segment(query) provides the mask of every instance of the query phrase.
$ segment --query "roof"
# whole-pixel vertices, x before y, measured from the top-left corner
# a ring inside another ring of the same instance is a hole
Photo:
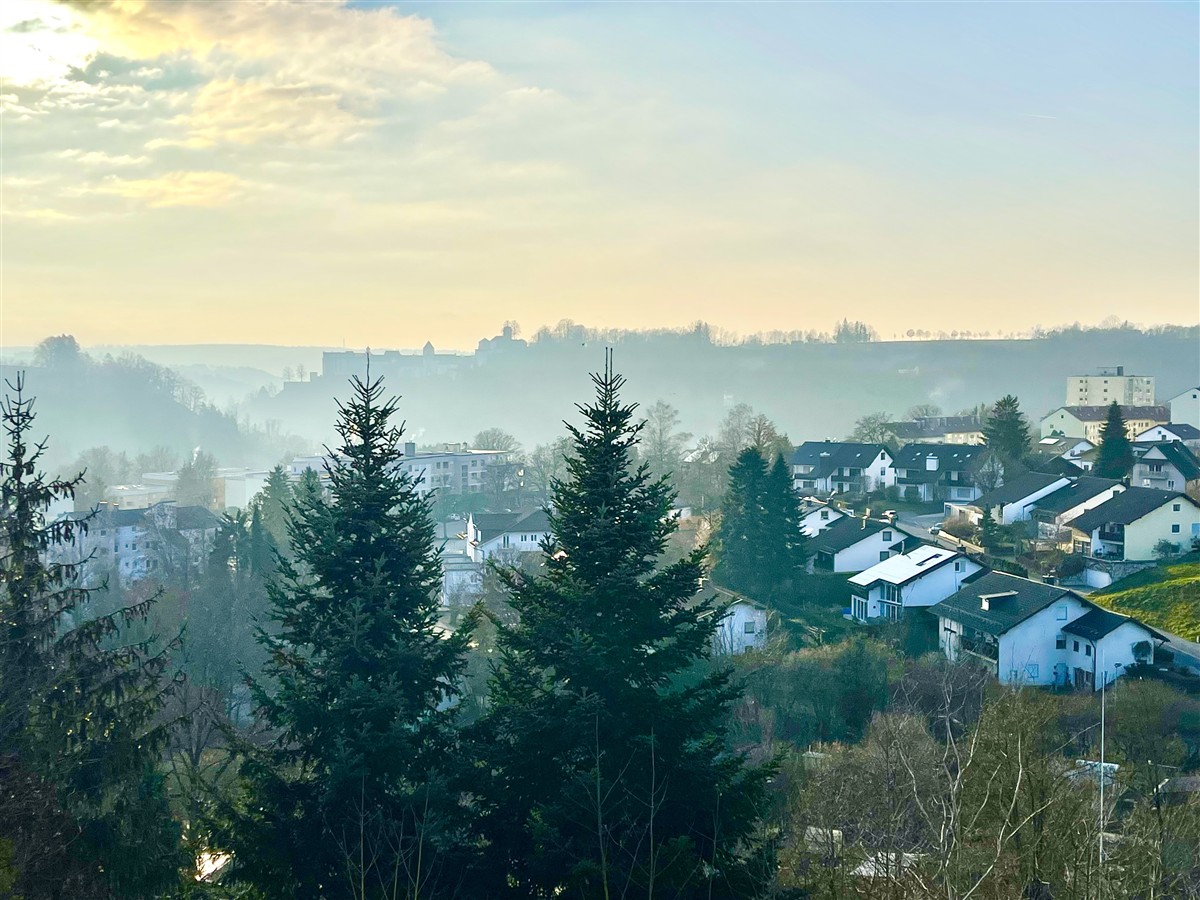
[[[938,546],[922,545],[907,553],[891,557],[850,578],[850,583],[864,587],[870,587],[879,582],[884,582],[895,585],[902,585],[922,576],[961,556],[959,552]]]
[[[932,614],[950,619],[992,635],[1002,634],[1046,608],[1064,596],[1079,597],[1068,590],[1000,572],[990,571],[956,593],[929,608]],[[984,596],[990,597],[989,610],[982,609]]]
[[[1073,622],[1063,626],[1063,630],[1068,634],[1084,638],[1088,641],[1098,641],[1106,635],[1110,635],[1124,624],[1130,622],[1148,631],[1155,637],[1166,639],[1163,635],[1132,618],[1094,606]]]
[[[966,468],[977,463],[982,455],[986,453],[987,447],[980,445],[974,445],[935,443],[927,444],[910,444],[901,449],[896,455],[893,464],[893,468],[925,470],[925,459],[933,457],[939,460],[939,471],[945,471],[956,468],[961,469]]]
[[[1191,450],[1179,442],[1156,442],[1152,443],[1139,443],[1134,445],[1134,451],[1140,458],[1152,450],[1157,450],[1163,455],[1164,459],[1175,467],[1186,481],[1192,481],[1200,478],[1200,461]]]
[[[971,504],[981,509],[987,509],[1016,502],[1055,484],[1063,479],[1063,475],[1029,471],[1009,480],[1001,486],[984,494]]]
[[[887,453],[887,447],[882,444],[875,444],[825,441],[807,441],[795,449],[792,455],[792,466],[809,465],[814,467],[810,477],[825,478],[841,467],[857,468],[865,468],[873,464],[879,457],[881,453]]]
[[[1035,451],[1045,453],[1064,453],[1070,451],[1080,444],[1087,444],[1090,448],[1095,446],[1089,441],[1083,438],[1057,435],[1041,438],[1038,443]]]
[[[910,440],[953,433],[961,434],[982,431],[983,425],[981,418],[975,414],[965,416],[939,416],[923,417],[916,420],[888,423],[887,428],[897,439]]]
[[[1033,505],[1035,511],[1055,516],[1082,504],[1108,490],[1116,486],[1123,486],[1121,481],[1085,475],[1078,477],[1072,482],[1036,501]]]
[[[1161,428],[1176,436],[1182,441],[1193,441],[1200,440],[1200,429],[1186,423],[1169,423],[1155,425],[1145,431],[1149,431]]]
[[[504,533],[540,533],[550,531],[548,515],[544,509],[536,509],[531,511],[503,513],[477,513],[472,515],[472,520],[480,534],[480,542],[485,543]]]
[[[808,551],[814,554],[822,552],[836,553],[851,547],[865,539],[885,530],[890,530],[896,533],[896,542],[900,543],[909,540],[917,540],[892,523],[876,520],[866,520],[856,517],[844,516],[808,540]]]
[[[1171,501],[1182,499],[1196,506],[1200,506],[1194,500],[1179,492],[1140,487],[1131,487],[1090,510],[1085,512],[1070,522],[1072,528],[1089,533],[1102,526],[1110,523],[1129,525]]]
[[[176,508],[176,521],[178,530],[204,530],[218,528],[221,520],[209,509],[199,506],[185,506]]]
[[[1148,419],[1167,423],[1170,419],[1169,407],[1163,405],[1143,406],[1121,405],[1120,409],[1123,419],[1127,421],[1134,419]],[[1055,409],[1045,417],[1047,419],[1061,411],[1065,411],[1080,421],[1106,421],[1111,404],[1090,406],[1066,406]]]
[[[1040,460],[1036,463],[1041,470],[1052,474],[1056,473],[1067,477],[1074,478],[1083,474],[1084,470],[1070,461],[1059,456],[1044,460]]]

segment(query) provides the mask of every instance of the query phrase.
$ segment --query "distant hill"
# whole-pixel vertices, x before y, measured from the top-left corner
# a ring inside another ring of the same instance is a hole
[[[1030,340],[995,340],[721,345],[691,334],[626,335],[613,342],[616,368],[629,378],[628,396],[646,404],[662,398],[680,408],[683,428],[694,434],[712,434],[731,405],[744,401],[773,419],[794,441],[844,437],[859,417],[879,410],[900,417],[911,405],[933,402],[949,414],[1013,392],[1034,421],[1063,402],[1067,377],[1108,365],[1124,365],[1129,372],[1156,376],[1159,397],[1169,397],[1195,382],[1200,366],[1200,346],[1196,339],[1126,330],[1073,332]],[[603,367],[604,340],[545,340],[477,362],[467,358],[456,372],[386,385],[404,396],[400,408],[417,440],[465,440],[484,427],[498,426],[510,431],[528,446],[550,440],[562,433],[561,419],[574,417],[574,404],[589,395],[588,373]],[[333,396],[345,396],[346,385],[320,380],[306,384],[287,384],[278,396],[260,399],[247,408],[256,418],[278,420],[287,430],[326,440],[333,420]]]
[[[1146,569],[1119,581],[1102,591],[1090,595],[1089,599],[1116,612],[1132,616],[1151,626],[1165,630],[1191,641],[1200,641],[1200,561],[1192,561]]]

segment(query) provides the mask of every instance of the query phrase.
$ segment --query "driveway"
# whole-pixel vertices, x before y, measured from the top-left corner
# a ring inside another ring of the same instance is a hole
[[[900,512],[897,518],[898,524],[902,525],[904,530],[927,542],[955,550],[957,546],[953,541],[932,535],[929,531],[930,526],[941,522],[944,517],[944,513],[918,514]]]

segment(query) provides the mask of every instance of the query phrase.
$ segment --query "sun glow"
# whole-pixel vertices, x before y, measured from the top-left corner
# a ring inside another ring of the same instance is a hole
[[[85,66],[94,56],[98,48],[97,41],[85,32],[85,22],[70,9],[39,0],[6,0],[0,7],[0,77],[6,86],[40,86],[62,81],[71,69]]]

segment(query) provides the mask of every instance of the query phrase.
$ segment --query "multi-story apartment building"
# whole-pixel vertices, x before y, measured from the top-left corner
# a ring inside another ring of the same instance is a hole
[[[1106,406],[1114,401],[1121,405],[1136,406],[1151,406],[1155,404],[1155,381],[1154,376],[1126,375],[1123,366],[1100,368],[1096,374],[1068,376],[1065,406]]]

